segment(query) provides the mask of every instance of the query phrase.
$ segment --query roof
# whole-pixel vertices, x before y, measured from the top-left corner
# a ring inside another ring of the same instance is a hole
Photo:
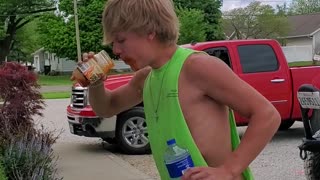
[[[299,37],[310,36],[314,34],[318,31],[320,30],[320,13],[316,13],[312,14],[300,15],[288,16],[289,23],[291,27],[291,29],[288,34],[287,38],[294,37]]]
[[[44,47],[41,48],[37,50],[31,54],[33,56],[43,51],[44,51]]]

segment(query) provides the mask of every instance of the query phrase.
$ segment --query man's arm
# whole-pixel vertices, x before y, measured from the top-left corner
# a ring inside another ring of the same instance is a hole
[[[198,87],[206,94],[219,103],[228,106],[244,117],[248,118],[249,122],[248,127],[243,137],[239,146],[224,163],[223,167],[235,176],[240,175],[259,154],[277,131],[280,124],[281,118],[278,112],[272,104],[263,96],[252,87],[241,79],[223,62],[221,60],[214,57],[197,54],[191,57],[189,61],[187,61],[185,66],[191,82],[195,82],[197,87]]]
[[[110,117],[128,109],[142,102],[142,94],[143,90],[144,82],[151,69],[147,67],[136,72],[132,79],[128,83],[112,91],[105,89],[102,81],[95,84],[89,86],[89,101],[95,113],[99,116],[106,117]]]

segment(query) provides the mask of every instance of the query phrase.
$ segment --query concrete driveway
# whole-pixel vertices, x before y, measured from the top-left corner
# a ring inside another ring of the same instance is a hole
[[[45,117],[37,119],[49,129],[55,130],[57,134],[62,130],[64,130],[61,134],[60,138],[54,148],[56,153],[60,156],[59,164],[59,171],[67,180],[71,179],[86,179],[91,176],[91,179],[133,180],[138,179],[151,179],[144,173],[153,174],[157,174],[148,172],[156,172],[156,168],[152,166],[152,160],[151,155],[126,155],[120,154],[111,148],[103,148],[99,139],[93,138],[78,137],[69,133],[68,125],[66,119],[66,107],[69,102],[69,99],[62,100],[46,100],[47,106],[44,112]],[[303,126],[301,122],[297,122],[288,131],[278,132],[272,140],[258,157],[250,166],[257,180],[303,180],[307,178],[304,175],[303,162],[299,156],[299,150],[297,146],[299,146],[304,135]],[[240,134],[244,132],[247,127],[238,127]],[[142,165],[142,160],[146,160],[145,165]]]
[[[69,132],[69,127],[66,118],[66,107],[69,103],[69,99],[63,99],[61,100],[47,100],[45,101],[47,105],[44,111],[44,117],[37,117],[36,122],[40,125],[44,125],[45,128],[51,131],[54,131],[56,135],[60,134],[60,137],[54,147],[54,151],[57,156],[59,156],[58,162],[58,172],[63,178],[68,180],[91,179],[133,180],[146,180],[151,178],[146,175],[110,152],[105,150],[102,146],[102,141],[97,138],[92,138],[80,137],[73,135]]]

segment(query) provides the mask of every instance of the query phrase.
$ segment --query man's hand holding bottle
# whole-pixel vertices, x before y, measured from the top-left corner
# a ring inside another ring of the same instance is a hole
[[[72,81],[74,81],[78,82],[81,86],[85,87],[90,85],[91,84],[95,84],[97,81],[106,79],[108,73],[114,66],[114,62],[106,52],[103,50],[96,54],[92,52],[86,53],[83,54],[82,60],[83,61],[78,63],[77,67],[73,72],[71,78]]]

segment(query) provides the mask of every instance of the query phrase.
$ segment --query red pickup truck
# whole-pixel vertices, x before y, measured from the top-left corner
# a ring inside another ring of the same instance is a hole
[[[279,130],[284,130],[290,128],[296,120],[301,120],[301,116],[297,96],[297,91],[300,85],[305,84],[312,84],[316,87],[320,88],[320,67],[313,66],[303,67],[295,67],[289,68],[286,59],[279,43],[274,40],[236,40],[234,41],[217,41],[196,43],[181,45],[183,47],[206,52],[210,55],[217,57],[226,63],[237,75],[256,89],[270,101],[277,109],[280,113],[282,118],[282,123]],[[110,143],[116,143],[125,153],[134,154],[140,154],[150,152],[148,137],[147,127],[143,110],[143,103],[129,110],[108,119],[96,116],[88,102],[88,89],[77,85],[72,90],[71,104],[67,108],[68,119],[71,133],[91,137],[99,137]],[[105,82],[105,88],[112,90],[127,83],[131,79],[132,74],[110,76]],[[247,125],[247,119],[243,118],[237,114],[235,114],[237,126]],[[315,118],[320,115],[313,113],[309,118]]]

